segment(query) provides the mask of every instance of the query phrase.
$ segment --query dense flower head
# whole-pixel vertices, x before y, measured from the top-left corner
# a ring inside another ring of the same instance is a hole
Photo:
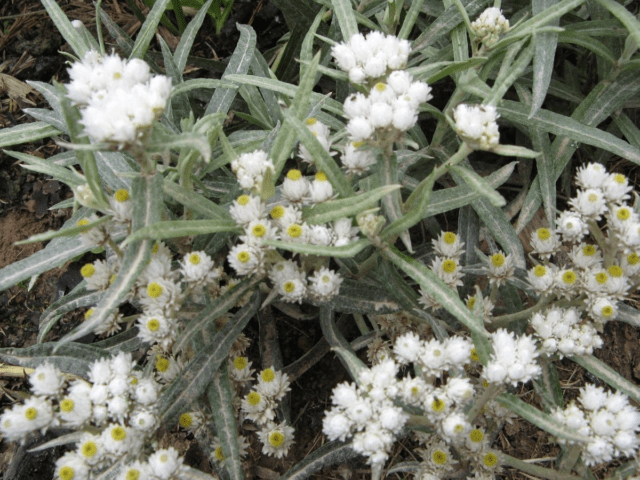
[[[471,23],[471,30],[476,36],[478,42],[482,42],[485,46],[490,46],[494,44],[498,41],[500,35],[509,29],[509,22],[502,14],[501,10],[496,7],[491,7],[484,10],[481,14],[475,21]]]
[[[603,342],[593,325],[581,323],[582,319],[577,309],[573,308],[567,309],[553,307],[543,314],[535,313],[531,319],[531,323],[541,341],[541,351],[550,355],[557,353],[560,357],[569,356],[591,354],[594,348],[600,348]]]
[[[141,59],[123,60],[116,54],[101,56],[96,51],[89,51],[81,62],[75,62],[69,70],[70,83],[67,87],[68,95],[72,102],[79,106],[85,131],[92,141],[98,143],[111,143],[121,145],[139,142],[163,112],[171,91],[171,78],[159,75],[151,76],[149,66]]]
[[[484,376],[489,383],[509,383],[515,386],[520,382],[524,383],[537,377],[541,372],[541,368],[535,361],[538,355],[536,342],[531,336],[525,335],[517,337],[511,332],[504,329],[499,329],[491,335],[493,350],[491,357],[484,371]]]
[[[460,104],[453,110],[453,116],[455,123],[455,130],[464,142],[471,148],[478,150],[491,150],[499,145],[499,135],[498,126],[496,121],[499,116],[495,107],[487,105],[474,105]]]

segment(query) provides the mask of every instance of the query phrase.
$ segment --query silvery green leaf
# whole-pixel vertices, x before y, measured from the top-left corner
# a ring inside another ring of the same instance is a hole
[[[342,33],[342,37],[347,41],[354,35],[358,33],[358,26],[352,5],[350,0],[332,0],[333,10],[336,17]]]
[[[50,161],[50,159],[45,159],[24,153],[11,151],[7,150],[3,150],[4,153],[10,156],[27,163],[27,165],[23,165],[24,168],[48,175],[49,175],[73,188],[74,188],[85,183],[85,180],[83,176],[72,170],[55,164]]]
[[[608,10],[626,27],[637,46],[640,46],[640,23],[637,18],[637,17],[632,14],[622,5],[612,0],[596,0]]]
[[[111,220],[111,216],[107,215],[85,225],[79,226],[78,225],[63,229],[57,230],[52,230],[39,234],[33,235],[27,239],[16,242],[16,245],[28,244],[32,243],[41,242],[64,236],[71,236],[76,237],[87,230],[107,223]]]
[[[41,0],[42,5],[45,7],[49,16],[62,36],[69,44],[77,56],[82,59],[87,52],[91,50],[91,47],[86,40],[77,29],[75,29],[68,18],[55,0]]]
[[[332,351],[338,355],[342,363],[349,372],[354,380],[358,383],[359,373],[367,368],[365,364],[358,357],[335,324],[333,310],[327,306],[320,307],[320,323],[324,337],[331,347]]]
[[[213,1],[214,0],[207,0],[200,8],[197,13],[189,23],[181,36],[177,47],[174,53],[174,61],[178,71],[182,73],[186,66],[188,60],[188,56],[195,40],[197,34],[205,19],[205,17]]]
[[[101,341],[92,343],[92,345],[98,348],[104,349],[105,351],[118,353],[119,352],[136,352],[145,349],[149,344],[143,341],[138,336],[138,327],[134,327]]]
[[[86,291],[85,286],[82,282],[73,291],[54,302],[44,311],[40,317],[37,343],[42,343],[47,334],[62,315],[80,308],[96,304],[100,298],[103,292],[90,291]]]
[[[0,147],[13,146],[59,135],[63,132],[44,122],[32,122],[8,128],[0,129]]]
[[[457,174],[463,179],[467,186],[476,191],[481,196],[485,198],[495,207],[502,207],[506,205],[506,201],[502,195],[492,188],[491,188],[486,180],[473,171],[470,167],[462,165],[451,166],[451,170]]]
[[[161,138],[155,139],[148,147],[148,151],[161,152],[170,149],[179,149],[183,148],[196,149],[202,157],[205,163],[209,162],[211,155],[211,146],[205,134],[197,132],[183,132],[178,134],[170,136],[162,136]]]
[[[309,454],[304,459],[293,466],[281,477],[281,480],[304,480],[309,478],[315,473],[328,466],[346,462],[358,455],[352,447],[350,443],[344,443],[335,441],[326,443]]]
[[[154,3],[138,33],[135,43],[129,56],[130,59],[137,58],[143,59],[149,47],[149,45],[154,36],[159,23],[168,5],[171,0],[156,0]]]
[[[163,425],[174,425],[180,415],[187,411],[192,402],[203,394],[222,363],[226,360],[232,345],[249,321],[259,306],[260,297],[259,292],[255,292],[249,303],[236,313],[228,323],[212,338],[210,342],[201,349],[182,371],[179,375],[160,396],[157,404],[161,406],[160,419]]]
[[[122,247],[144,239],[160,240],[179,237],[194,236],[220,232],[229,232],[242,233],[241,229],[235,221],[224,221],[216,219],[208,220],[184,220],[164,221],[156,222],[140,229],[133,233],[123,242]]]
[[[289,251],[303,254],[333,257],[340,258],[348,258],[352,257],[371,244],[367,239],[361,239],[346,245],[337,247],[333,246],[322,246],[299,243],[292,243],[274,240],[269,240],[263,241],[263,244]]]
[[[256,44],[256,34],[254,30],[251,26],[238,24],[237,27],[240,32],[240,38],[221,79],[226,81],[229,74],[246,74],[251,64]],[[237,87],[235,88],[221,88],[217,89],[208,104],[205,113],[208,114],[220,112],[226,114],[230,108],[231,104],[237,93]]]
[[[72,443],[78,443],[85,434],[85,432],[81,430],[62,435],[51,440],[43,443],[34,448],[28,449],[29,453],[39,452],[47,449]]]
[[[229,212],[227,210],[198,193],[191,190],[178,184],[165,179],[163,186],[163,192],[191,210],[206,218],[215,219],[225,222],[231,219]]]
[[[623,377],[606,364],[596,358],[592,355],[585,355],[569,357],[572,360],[614,388],[624,393],[636,402],[640,402],[640,388],[633,383]]]
[[[567,441],[581,443],[587,443],[590,439],[582,435],[571,429],[562,425],[556,420],[549,415],[526,403],[516,396],[508,393],[503,393],[496,398],[496,401],[506,408],[555,437],[561,438]]]
[[[91,364],[98,360],[109,356],[109,353],[93,346],[71,342],[66,345],[63,351],[55,351],[56,345],[55,341],[31,346],[26,348],[4,348],[0,349],[0,361],[8,364],[31,368],[35,368],[47,361],[61,370],[61,371],[86,378]]]
[[[344,278],[340,288],[339,293],[327,302],[321,303],[316,303],[320,306],[325,306],[342,313],[374,314],[379,315],[397,312],[402,308],[384,289],[369,283],[365,283],[347,278]]]
[[[100,177],[109,188],[114,191],[121,189],[131,190],[131,179],[125,175],[131,174],[138,175],[139,167],[132,158],[123,152],[97,151],[95,155],[96,166],[99,173]]]
[[[226,363],[223,362],[218,371],[213,378],[211,384],[207,390],[207,394],[211,407],[216,428],[217,436],[219,437],[225,458],[225,463],[224,467],[232,480],[241,480],[245,478],[242,466],[242,461],[238,444],[238,429],[236,421],[236,413],[234,405],[235,392],[232,388]]]
[[[61,113],[57,112],[53,110],[41,108],[24,108],[23,111],[29,115],[37,120],[48,124],[64,133],[68,134],[67,126]]]
[[[534,43],[533,72],[533,97],[531,103],[531,108],[529,116],[533,116],[542,105],[547,93],[552,76],[556,49],[558,42],[558,34],[553,32],[537,33],[531,38]],[[532,13],[536,15],[544,10],[557,4],[559,0],[540,0],[532,2]],[[559,19],[553,20],[553,25],[557,26],[559,23]]]

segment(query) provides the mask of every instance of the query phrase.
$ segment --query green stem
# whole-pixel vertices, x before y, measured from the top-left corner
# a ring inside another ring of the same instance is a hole
[[[490,326],[496,328],[503,327],[514,321],[529,317],[531,315],[545,308],[555,297],[554,295],[543,295],[535,305],[519,312],[511,314],[507,314],[492,318]]]
[[[488,402],[494,399],[497,395],[501,393],[502,385],[498,384],[489,384],[481,396],[473,405],[466,415],[470,423],[473,424],[476,418]]]
[[[107,239],[107,243],[112,250],[116,253],[120,260],[122,260],[124,255],[122,251],[119,247],[110,236]]]
[[[437,124],[430,144],[431,148],[440,146],[449,126],[449,125],[446,119],[440,119]],[[445,108],[444,113],[450,110],[459,103],[461,102],[466,94],[458,87],[454,92],[447,104]]]
[[[569,474],[576,464],[579,458],[582,451],[582,445],[578,444],[572,444],[569,448],[565,455],[562,458],[558,466],[558,469],[560,472]]]
[[[369,328],[367,326],[362,315],[357,313],[353,315],[357,326],[363,336],[371,332]]]
[[[529,474],[537,476],[537,477],[549,480],[581,480],[581,477],[575,476],[570,474],[559,472],[556,470],[538,466],[510,456],[501,452],[500,457],[503,465],[507,465]]]

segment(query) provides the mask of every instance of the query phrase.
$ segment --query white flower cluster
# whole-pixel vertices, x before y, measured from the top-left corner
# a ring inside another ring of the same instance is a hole
[[[160,75],[152,76],[147,63],[140,59],[124,60],[115,54],[102,57],[95,51],[89,51],[81,62],[74,63],[69,70],[70,82],[67,86],[68,96],[80,109],[85,132],[93,142],[115,144],[120,146],[140,142],[164,111],[171,89],[171,79]]]
[[[120,353],[109,359],[98,360],[90,367],[89,376],[90,381],[75,380],[69,384],[59,369],[46,362],[35,369],[29,378],[34,396],[6,411],[0,417],[0,433],[9,441],[24,441],[32,432],[39,431],[44,432],[50,427],[60,426],[75,429],[92,431],[83,434],[77,444],[76,450],[67,453],[56,462],[56,476],[61,479],[85,480],[91,477],[91,472],[103,469],[122,457],[126,453],[135,456],[139,455],[145,442],[158,428],[157,403],[160,386],[153,379],[142,377],[135,370],[130,353]],[[177,452],[164,452],[158,456],[166,454],[173,458],[170,462],[150,456],[146,467],[136,461],[136,468],[147,468],[149,479],[178,479],[182,460],[177,458]]]
[[[536,359],[539,355],[535,340],[530,335],[524,335],[517,337],[513,333],[503,329],[499,329],[491,335],[493,352],[483,372],[485,379],[491,384],[511,384],[515,387],[519,382],[524,383],[539,376],[542,368],[536,363]]]
[[[627,299],[631,285],[638,283],[640,268],[640,219],[633,206],[626,203],[632,188],[624,175],[616,173],[609,174],[601,164],[591,163],[577,170],[576,181],[580,188],[570,202],[571,208],[561,213],[556,220],[557,229],[540,228],[532,233],[531,244],[534,252],[543,261],[528,272],[528,281],[538,294],[562,296],[569,299],[586,298],[576,307],[591,318],[596,328],[618,316],[618,302]],[[604,217],[607,221],[607,229],[601,233],[601,239],[598,245],[585,242],[589,224],[593,225]],[[552,261],[563,248],[570,250],[568,264],[558,265]]]
[[[326,151],[329,152],[331,147],[330,131],[329,127],[314,117],[308,117],[305,122],[307,127],[312,133]],[[304,162],[315,165],[315,160],[305,146],[301,144],[299,147],[299,155]]]
[[[332,54],[338,66],[344,71],[348,72],[350,81],[357,84],[362,83],[368,78],[373,79],[378,79],[387,75],[388,71],[398,70],[405,68],[411,49],[409,40],[401,40],[394,36],[381,33],[377,31],[372,31],[365,36],[361,34],[354,34],[347,43],[342,42],[332,47]]]
[[[591,354],[595,348],[600,348],[603,343],[595,328],[589,323],[581,324],[581,316],[576,308],[564,309],[555,307],[548,310],[545,314],[535,313],[530,322],[541,341],[541,352],[551,355],[558,353],[560,357],[569,356]]]
[[[386,82],[379,81],[370,89],[368,97],[361,93],[353,94],[345,100],[344,107],[345,115],[349,120],[346,128],[352,140],[356,142],[371,140],[375,140],[376,134],[383,135],[390,130],[405,132],[417,123],[419,105],[431,99],[431,89],[426,83],[419,81],[413,81],[413,77],[403,69],[392,73],[386,78]]]
[[[588,439],[586,443],[582,445],[582,460],[589,466],[609,461],[619,457],[631,457],[635,455],[640,444],[637,433],[640,429],[640,412],[628,403],[628,397],[620,393],[610,393],[599,387],[588,384],[580,390],[578,402],[572,401],[564,410],[558,409],[551,413],[553,418],[562,424],[576,431]],[[565,440],[559,439],[561,444]]]
[[[268,158],[267,153],[261,150],[256,150],[249,153],[244,153],[232,161],[231,166],[232,170],[236,176],[239,184],[242,189],[251,191],[259,195],[262,190],[262,184],[264,179],[264,175],[269,171],[273,174],[275,171],[272,161]]]
[[[352,226],[351,218],[344,218],[333,222],[331,226],[323,224],[310,225],[303,221],[301,205],[310,201],[314,203],[327,200],[333,195],[333,189],[325,174],[321,172],[316,173],[314,181],[310,182],[303,176],[300,170],[292,169],[287,174],[282,186],[282,197],[289,204],[275,204],[267,214],[267,205],[257,196],[246,194],[239,196],[230,207],[230,215],[244,230],[244,234],[239,237],[240,242],[231,248],[227,258],[231,267],[241,276],[254,274],[259,275],[267,274],[283,300],[289,302],[301,302],[305,298],[321,302],[327,301],[338,293],[342,279],[336,272],[325,267],[316,267],[313,273],[304,271],[293,260],[279,260],[274,248],[264,244],[264,240],[280,240],[293,243],[304,243],[313,245],[334,246],[346,245],[357,239],[358,229]]]
[[[344,440],[353,435],[352,446],[355,451],[368,457],[367,461],[372,465],[382,465],[387,459],[396,436],[400,431],[408,418],[401,408],[394,405],[394,399],[399,395],[401,386],[396,377],[398,366],[393,360],[388,359],[373,367],[362,371],[359,378],[360,386],[356,388],[355,384],[343,383],[334,388],[332,398],[333,408],[327,412],[323,421],[323,431],[330,440]]]
[[[287,375],[271,367],[261,371],[257,378],[257,385],[242,399],[240,404],[241,420],[248,419],[259,425],[261,429],[257,434],[263,446],[263,453],[278,458],[284,457],[293,443],[293,435],[294,429],[285,422],[277,424],[274,422],[276,414],[277,403],[290,391],[290,383]],[[230,377],[246,377],[246,371],[251,365],[242,357],[237,357],[233,363],[233,368],[242,372],[230,373]],[[244,359],[238,362],[238,358]]]
[[[464,142],[471,148],[477,150],[491,150],[498,146],[499,142],[499,134],[498,125],[496,121],[499,116],[495,106],[459,104],[453,111],[453,116],[455,123],[455,130]]]
[[[483,11],[479,17],[475,21],[471,23],[471,27],[472,31],[476,37],[476,42],[483,43],[484,46],[493,46],[499,39],[500,35],[509,30],[509,22],[502,14],[501,10],[496,7],[490,7]]]

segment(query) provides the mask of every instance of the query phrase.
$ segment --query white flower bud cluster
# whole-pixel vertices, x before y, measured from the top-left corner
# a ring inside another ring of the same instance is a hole
[[[355,451],[367,457],[367,461],[372,465],[382,465],[387,459],[396,436],[400,431],[408,418],[401,408],[394,405],[394,400],[400,391],[400,385],[396,378],[399,366],[392,360],[388,359],[362,372],[359,379],[361,386],[357,387],[353,384],[343,383],[334,388],[332,398],[333,408],[327,412],[323,421],[323,431],[330,440],[343,440],[353,436],[352,446]]]
[[[618,392],[614,393],[607,392],[601,388],[588,384],[581,388],[577,402],[573,401],[563,410],[559,408],[552,413],[552,417],[562,424],[576,431],[587,439],[586,443],[582,445],[581,459],[589,466],[609,461],[621,457],[633,457],[636,453],[640,444],[637,434],[640,429],[640,412],[634,407],[629,404],[628,397]],[[559,443],[566,443],[563,439],[559,439]]]
[[[261,371],[257,377],[257,384],[240,402],[241,423],[246,418],[261,426],[258,436],[263,445],[263,453],[278,458],[286,456],[290,447],[294,443],[293,436],[294,429],[285,422],[278,424],[274,423],[278,404],[290,390],[290,383],[287,375],[277,370],[273,366]],[[246,364],[236,365],[235,360],[233,366],[246,368]],[[233,377],[237,374],[229,374]]]
[[[367,78],[376,79],[386,76],[388,72],[405,68],[411,49],[409,41],[400,39],[391,35],[385,35],[378,31],[372,31],[365,36],[361,34],[353,35],[347,43],[342,42],[332,47],[332,54],[337,65],[344,71],[348,72],[350,81],[357,84],[363,83]]]
[[[352,140],[356,142],[373,140],[376,133],[381,134],[389,130],[404,132],[414,126],[417,120],[419,105],[431,99],[431,89],[426,83],[419,81],[413,81],[413,77],[403,69],[390,74],[385,82],[378,82],[371,89],[368,96],[358,93],[352,95],[345,100],[344,107],[345,115],[349,120],[346,128]]]
[[[56,462],[56,475],[63,479],[89,479],[93,470],[100,470],[122,457],[125,452],[135,456],[141,452],[145,440],[153,434],[158,426],[157,401],[160,386],[153,379],[141,377],[133,368],[134,364],[130,354],[122,352],[112,358],[99,360],[91,365],[88,375],[90,381],[76,380],[69,384],[60,370],[49,363],[37,367],[29,378],[34,396],[6,411],[0,417],[0,434],[9,441],[24,441],[32,432],[45,431],[50,427],[60,426],[79,430],[90,429],[95,433],[86,433],[80,437],[76,450],[67,453]],[[175,478],[165,476],[157,478]]]
[[[455,130],[464,142],[471,148],[475,150],[491,150],[499,145],[499,134],[498,125],[496,121],[499,116],[494,106],[460,104],[453,110],[453,116],[455,123]]]
[[[577,308],[592,320],[596,328],[618,316],[618,302],[626,299],[632,284],[637,283],[640,269],[640,218],[632,206],[626,203],[632,188],[624,174],[608,174],[602,164],[590,163],[578,169],[575,180],[580,189],[570,201],[571,208],[560,213],[556,221],[557,229],[540,228],[532,233],[531,244],[534,252],[544,262],[528,271],[528,281],[538,294],[562,296],[568,299],[587,297]],[[584,241],[589,225],[605,217],[607,221],[607,230],[601,232],[603,238],[600,247]],[[563,243],[570,247],[569,263],[560,267],[551,262],[562,250]],[[592,345],[597,348],[597,342]]]
[[[85,132],[93,142],[115,144],[121,146],[139,142],[163,113],[171,90],[171,79],[165,76],[151,76],[148,64],[140,59],[124,60],[115,54],[102,57],[95,51],[89,51],[81,62],[74,63],[69,70],[70,82],[67,86],[68,96],[80,109]]]
[[[336,272],[325,267],[316,268],[313,273],[302,271],[295,262],[288,260],[277,261],[277,256],[272,255],[273,247],[263,244],[264,240],[280,240],[293,243],[302,243],[325,246],[340,246],[349,244],[358,238],[358,227],[353,227],[351,218],[345,218],[334,221],[332,225],[323,224],[309,225],[302,220],[301,204],[309,199],[314,202],[326,200],[333,195],[333,190],[324,173],[318,171],[313,182],[309,182],[298,169],[288,171],[282,187],[282,196],[290,202],[290,205],[275,204],[268,215],[266,205],[259,197],[251,195],[241,195],[230,208],[230,214],[235,221],[244,228],[245,234],[240,237],[240,242],[230,250],[227,258],[231,267],[241,276],[253,274],[267,274],[283,301],[299,303],[306,299],[325,303],[338,293],[342,279]]]
[[[564,356],[584,355],[593,353],[594,348],[600,348],[603,343],[595,328],[589,323],[581,324],[581,316],[576,308],[564,309],[555,307],[548,310],[545,314],[535,313],[530,322],[541,342],[540,351],[549,355],[559,354],[560,358]]]
[[[435,339],[427,341],[421,339],[414,333],[406,333],[396,339],[393,350],[399,364],[416,363],[421,367],[423,374],[428,378],[440,378],[443,373],[451,369],[462,368],[470,363],[473,345],[468,339],[458,336],[452,336],[442,342]]]
[[[231,166],[232,171],[236,174],[237,179],[240,186],[243,190],[247,190],[259,195],[261,192],[264,176],[268,170],[273,174],[275,171],[272,161],[268,157],[267,153],[261,150],[256,150],[250,153],[244,153],[232,161]]]
[[[491,334],[493,352],[483,372],[484,378],[491,384],[510,384],[515,386],[519,383],[525,383],[539,376],[542,368],[536,363],[536,359],[539,355],[535,340],[530,335],[524,335],[517,337],[511,332],[504,329],[500,329]]]
[[[475,21],[471,23],[471,28],[476,37],[476,41],[484,44],[482,45],[489,46],[494,45],[499,39],[500,35],[509,30],[509,22],[502,14],[501,10],[496,7],[490,7],[483,11],[479,17]]]
[[[329,152],[331,147],[330,131],[329,127],[314,117],[308,117],[305,122],[307,127],[312,133],[327,152]],[[304,162],[315,165],[315,159],[313,158],[308,150],[304,145],[300,144],[299,149],[299,155]]]

